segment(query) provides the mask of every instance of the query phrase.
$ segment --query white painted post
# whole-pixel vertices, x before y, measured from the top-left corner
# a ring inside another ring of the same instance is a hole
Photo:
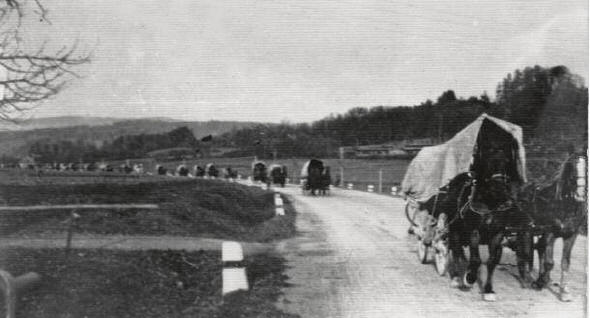
[[[397,196],[398,188],[395,186],[393,186],[391,189],[391,194],[395,196],[396,194]]]
[[[275,193],[274,201],[275,207],[275,212],[277,216],[284,216],[285,214],[284,207],[284,203],[279,193]]]
[[[379,171],[379,180],[378,189],[378,193],[382,193],[382,178],[383,172],[381,168]]]
[[[369,193],[373,193],[374,191],[374,186],[372,185],[368,185],[367,190]]]
[[[340,168],[340,182],[339,186],[344,187],[344,168],[342,165]]]
[[[352,183],[348,183],[347,185],[347,189],[349,190],[353,190],[353,184]]]
[[[231,292],[241,290],[248,290],[248,283],[245,268],[243,267],[226,267],[227,263],[243,261],[243,253],[241,245],[237,242],[227,241],[222,243],[222,260],[224,263],[224,267],[222,273],[222,295],[225,295]]]

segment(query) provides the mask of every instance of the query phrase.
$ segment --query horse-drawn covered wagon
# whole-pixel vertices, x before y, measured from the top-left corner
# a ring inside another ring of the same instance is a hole
[[[266,163],[263,161],[257,160],[252,163],[252,180],[255,182],[268,183],[268,169]]]
[[[287,169],[285,165],[276,164],[272,164],[269,168],[270,168],[270,180],[272,184],[277,184],[281,186],[282,187],[284,187],[286,182],[287,176]]]
[[[479,256],[479,244],[489,245],[490,255],[487,264],[488,276],[484,286],[484,300],[493,301],[495,296],[492,286],[492,277],[495,267],[500,261],[503,241],[506,235],[525,236],[530,229],[531,218],[517,206],[516,199],[519,187],[526,181],[525,151],[522,140],[522,129],[518,126],[491,116],[483,114],[445,143],[435,146],[423,148],[410,164],[402,183],[402,190],[407,198],[406,214],[412,225],[411,230],[418,239],[418,255],[421,262],[426,263],[429,259],[429,254],[433,254],[437,272],[441,275],[450,272],[452,287],[471,287],[476,281],[481,260]],[[530,252],[524,244],[525,239],[520,239],[516,249],[519,269],[524,276],[524,267],[530,260]],[[464,245],[469,247],[470,255],[468,265],[463,249]]]
[[[302,193],[305,194],[309,192],[312,195],[316,195],[316,191],[320,194],[325,195],[329,193],[331,181],[330,171],[328,166],[325,166],[321,160],[315,159],[311,159],[304,164],[301,171],[301,179]]]

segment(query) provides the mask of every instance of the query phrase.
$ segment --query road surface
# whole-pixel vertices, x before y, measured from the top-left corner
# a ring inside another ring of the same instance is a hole
[[[513,251],[504,249],[501,265],[496,269],[494,287],[498,297],[497,302],[486,302],[482,300],[481,283],[467,292],[451,288],[449,278],[438,276],[432,264],[421,265],[416,257],[416,242],[407,234],[408,224],[404,214],[404,201],[398,198],[355,191],[334,189],[329,197],[303,196],[298,187],[290,186],[280,190],[290,198],[298,212],[298,235],[294,238],[280,243],[279,249],[287,259],[289,268],[287,272],[291,286],[284,289],[284,295],[277,305],[285,311],[307,317],[510,317],[518,316],[533,317],[584,317],[586,310],[587,237],[578,237],[572,258],[570,287],[575,299],[569,303],[560,302],[556,293],[558,286],[552,286],[550,290],[537,291],[523,288],[515,277],[517,270]],[[561,239],[556,249],[556,266],[553,277],[556,282],[559,278]],[[486,246],[481,247],[484,264],[487,259]]]

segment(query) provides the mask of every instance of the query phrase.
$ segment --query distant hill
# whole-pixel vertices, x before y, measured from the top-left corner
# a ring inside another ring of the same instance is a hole
[[[37,119],[25,124],[18,130],[0,131],[0,155],[21,157],[27,154],[30,145],[35,142],[44,139],[95,142],[100,145],[105,141],[111,141],[122,135],[155,134],[167,132],[182,126],[186,126],[193,131],[194,135],[198,139],[208,135],[219,135],[237,129],[249,127],[257,124],[252,122],[214,121],[201,122],[179,121],[167,118],[125,119],[94,117],[57,117]]]
[[[36,118],[22,121],[18,124],[0,123],[0,129],[4,130],[17,131],[51,128],[57,128],[75,126],[87,126],[110,125],[114,123],[125,119],[105,117],[92,117],[70,116],[64,116],[62,117],[58,117]]]

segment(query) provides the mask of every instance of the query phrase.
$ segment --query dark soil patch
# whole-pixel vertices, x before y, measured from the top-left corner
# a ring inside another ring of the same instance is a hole
[[[35,288],[19,296],[17,307],[17,317],[41,317],[180,317],[294,317],[278,310],[274,306],[287,279],[282,273],[285,267],[283,259],[272,256],[257,256],[246,260],[251,288],[248,292],[240,292],[221,298],[221,266],[219,252],[136,251],[132,252],[101,250],[73,250],[68,261],[64,267],[63,250],[53,249],[32,250],[19,248],[4,250],[0,254],[0,267],[17,276],[33,270],[42,275],[42,282]]]
[[[216,180],[162,179],[155,178],[148,181],[124,182],[98,182],[69,184],[65,183],[44,183],[32,185],[12,184],[0,184],[0,204],[15,206],[27,205],[146,203],[158,204],[160,208],[156,210],[81,210],[76,212],[82,217],[77,221],[76,233],[115,234],[205,236],[250,241],[259,241],[263,242],[291,237],[295,232],[294,222],[295,214],[290,204],[286,202],[286,217],[275,217],[273,193],[256,188]],[[30,234],[62,232],[66,230],[68,217],[71,211],[53,211],[35,212],[1,212],[0,217],[0,235],[13,234]]]

